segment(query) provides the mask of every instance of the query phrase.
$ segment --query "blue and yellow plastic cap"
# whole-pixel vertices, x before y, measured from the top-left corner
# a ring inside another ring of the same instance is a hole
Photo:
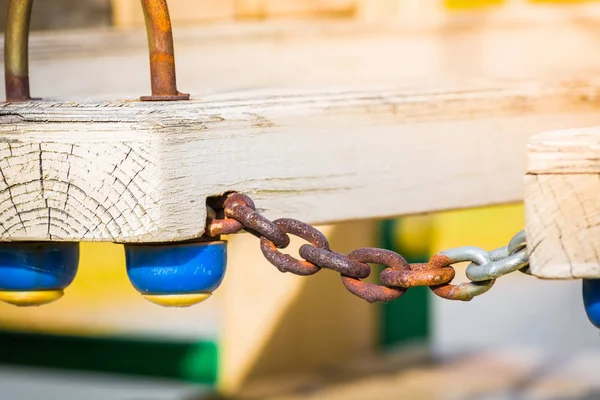
[[[205,301],[219,287],[224,278],[227,260],[227,243],[223,241],[213,241],[209,242],[198,242],[177,244],[125,245],[125,251],[128,276],[134,288],[144,296],[147,300],[159,305],[169,307],[186,307]]]
[[[0,300],[18,306],[36,306],[46,304],[56,300],[63,296],[65,288],[71,284],[76,275],[79,262],[79,243],[55,242],[1,242],[0,247]]]

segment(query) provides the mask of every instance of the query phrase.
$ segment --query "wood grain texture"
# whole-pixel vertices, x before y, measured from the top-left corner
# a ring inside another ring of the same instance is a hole
[[[547,132],[537,135],[532,138],[528,147],[528,173],[525,179],[525,194],[526,228],[532,274],[542,278],[557,279],[600,278],[600,127]]]
[[[531,174],[600,174],[600,130],[596,127],[554,131],[541,133],[532,137],[527,146],[528,164],[527,171]]]
[[[133,242],[157,242],[191,239],[202,235],[205,222],[205,197],[235,189],[254,198],[260,211],[269,218],[292,217],[314,224],[393,216],[518,201],[523,198],[524,147],[530,134],[551,128],[587,125],[600,122],[597,110],[597,85],[539,85],[523,83],[505,87],[433,92],[408,92],[398,89],[377,87],[369,90],[267,91],[207,96],[186,102],[150,103],[135,101],[92,102],[55,101],[4,104],[0,110],[0,192],[2,240],[67,240]]]

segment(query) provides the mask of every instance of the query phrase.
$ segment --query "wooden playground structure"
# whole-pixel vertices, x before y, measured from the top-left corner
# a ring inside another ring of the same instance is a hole
[[[597,30],[600,26],[600,2],[555,3],[493,0],[475,9],[461,9],[469,2],[426,0],[222,0],[169,0],[178,83],[172,70],[170,87],[148,71],[148,45],[143,34],[144,16],[139,0],[112,0],[113,28],[77,32],[32,33],[29,40],[30,95],[41,100],[8,98],[0,110],[0,205],[1,241],[9,247],[16,242],[104,242],[107,257],[117,248],[186,242],[203,238],[210,213],[206,200],[231,191],[250,195],[260,214],[269,219],[292,218],[317,226],[326,236],[333,251],[346,254],[359,247],[377,247],[376,220],[478,207],[523,203],[531,279],[567,280],[600,278],[600,86]],[[237,393],[251,376],[285,370],[291,358],[298,368],[311,368],[376,352],[375,307],[347,292],[337,275],[328,271],[308,277],[280,273],[262,257],[257,237],[226,234],[228,258],[224,282],[211,299],[198,305],[197,318],[217,318],[220,328],[209,332],[219,343],[217,383],[222,393]],[[63,300],[33,310],[7,307],[5,318],[22,313],[44,319],[44,309],[68,304],[69,288]],[[127,303],[137,292],[123,286],[113,301]],[[152,69],[166,60],[152,52],[152,36],[149,32]],[[284,252],[296,255],[303,241],[294,239]],[[129,310],[160,308],[141,299]],[[317,319],[321,325],[301,335],[294,334]],[[169,101],[145,101],[148,96],[177,96]],[[152,315],[164,317],[179,310],[164,308]],[[102,251],[91,260],[100,272]],[[163,26],[157,23],[155,34],[168,37]],[[145,1],[146,12],[161,1]],[[271,347],[269,358],[260,359],[265,347]],[[322,342],[322,331],[336,340]],[[366,281],[377,282],[378,274],[372,274]]]

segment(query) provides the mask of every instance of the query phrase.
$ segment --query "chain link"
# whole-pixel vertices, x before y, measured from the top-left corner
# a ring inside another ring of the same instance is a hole
[[[252,200],[247,196],[240,193],[233,193],[213,201],[208,208],[206,235],[214,237],[246,231],[260,238],[260,248],[265,258],[280,271],[303,276],[313,275],[324,268],[338,272],[346,289],[356,296],[369,302],[388,302],[398,299],[411,287],[428,286],[435,295],[450,300],[468,301],[490,290],[496,279],[516,271],[530,274],[525,231],[520,231],[512,237],[508,245],[488,252],[478,247],[466,246],[446,250],[433,255],[427,263],[408,263],[401,255],[390,250],[375,248],[360,248],[345,255],[331,250],[327,238],[315,228],[298,220],[285,218],[271,221],[258,213]],[[299,248],[301,260],[279,251],[290,244],[289,235],[297,236],[309,242]],[[456,275],[453,265],[462,262],[470,262],[465,270],[469,281],[456,285],[451,283]],[[363,281],[372,274],[370,264],[377,264],[385,266],[379,275],[380,284]]]
[[[454,300],[469,301],[473,298],[486,292],[495,284],[495,279],[487,279],[485,280],[468,282],[457,285],[447,284],[432,288],[433,292],[440,297],[447,299]],[[469,265],[481,266],[485,266],[491,263],[491,258],[489,254],[482,249],[472,246],[466,246],[457,248],[446,250],[437,254],[437,262],[444,266],[450,266],[453,264],[468,261],[473,262]]]
[[[265,237],[261,237],[260,242],[261,249],[265,258],[282,272],[290,272],[295,274],[304,276],[311,275],[319,271],[322,268],[309,261],[299,260],[287,254],[281,253],[277,248],[274,242]],[[320,232],[311,226],[296,220],[290,219],[280,219],[273,222],[278,226],[286,233],[293,234],[309,242],[311,245],[304,245],[318,250],[329,251],[329,243],[325,236]]]

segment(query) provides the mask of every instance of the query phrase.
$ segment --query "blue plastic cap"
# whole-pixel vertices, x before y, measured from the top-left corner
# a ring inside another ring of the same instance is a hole
[[[589,320],[595,327],[600,328],[600,279],[583,279],[582,286],[582,291],[583,299],[585,310]]]
[[[19,291],[23,292],[34,291],[62,290],[71,284],[77,272],[79,260],[79,243],[47,242],[26,243],[14,242],[1,242],[0,247],[0,291]]]
[[[225,274],[227,260],[226,241],[207,242],[176,244],[144,245],[125,245],[127,272],[130,280],[135,289],[142,294],[157,295],[167,295],[201,293],[211,293],[219,287]]]

